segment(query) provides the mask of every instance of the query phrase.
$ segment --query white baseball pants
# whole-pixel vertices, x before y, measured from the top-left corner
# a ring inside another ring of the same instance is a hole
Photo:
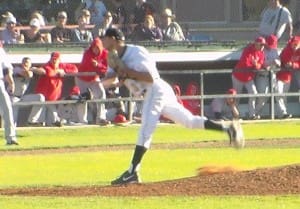
[[[156,127],[161,114],[162,115],[168,118],[176,123],[180,124],[188,128],[193,128],[204,129],[204,123],[207,119],[206,117],[196,116],[191,113],[180,104],[178,102],[173,90],[170,85],[161,79],[156,79],[151,87],[147,89],[143,105],[142,116],[142,123],[138,138],[137,145],[142,146],[149,148],[152,140],[152,135]]]

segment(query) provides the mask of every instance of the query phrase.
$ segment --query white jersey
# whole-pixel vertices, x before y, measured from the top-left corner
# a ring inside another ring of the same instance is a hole
[[[0,79],[1,81],[4,77],[3,70],[6,69],[11,69],[13,68],[12,64],[8,61],[8,58],[3,48],[1,46],[0,48],[0,55],[1,59],[0,72]]]
[[[150,55],[149,53],[144,47],[132,45],[126,45],[126,49],[125,52],[121,58],[122,60],[126,65],[126,66],[139,72],[149,72],[154,80],[160,78],[157,68],[156,69],[155,61],[152,60]],[[142,95],[145,90],[152,86],[152,83],[145,82],[133,80],[134,79],[126,79],[124,83],[125,85],[130,91],[134,96],[138,97]]]
[[[277,38],[279,39],[282,35],[285,29],[287,24],[291,24],[292,23],[292,19],[291,14],[287,8],[285,7],[280,6],[275,9],[268,8],[264,10],[263,11],[261,15],[261,20],[260,24],[259,29],[260,34],[266,36],[276,33]],[[282,7],[282,10],[279,21],[277,30],[275,33],[275,30],[279,16],[279,14]]]

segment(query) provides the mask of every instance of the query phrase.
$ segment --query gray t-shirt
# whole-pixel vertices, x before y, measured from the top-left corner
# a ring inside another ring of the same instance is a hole
[[[272,34],[276,35],[278,39],[281,37],[286,28],[287,24],[291,24],[292,23],[292,19],[291,14],[287,8],[285,7],[280,6],[275,9],[270,8],[264,9],[261,15],[261,21],[259,27],[259,33],[264,36],[267,36]],[[282,7],[282,10],[279,21],[278,27],[276,33],[275,30],[281,9]]]
[[[14,95],[18,97],[20,97],[24,95],[29,85],[31,79],[30,78],[26,78],[22,76],[21,77],[21,72],[24,70],[20,67],[15,67],[13,70],[14,80],[15,84],[15,88]]]

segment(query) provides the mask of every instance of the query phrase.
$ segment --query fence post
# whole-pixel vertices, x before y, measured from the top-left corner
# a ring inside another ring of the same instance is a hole
[[[200,102],[201,106],[200,112],[201,110],[201,116],[204,116],[204,98],[201,97],[204,95],[204,78],[203,80],[204,73],[202,72],[200,72],[200,94],[201,98]]]

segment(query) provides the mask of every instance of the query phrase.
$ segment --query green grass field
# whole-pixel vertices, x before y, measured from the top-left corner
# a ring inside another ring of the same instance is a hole
[[[23,188],[27,187],[56,186],[106,185],[128,167],[139,126],[117,127],[91,127],[17,129],[20,146],[8,147],[0,144],[0,189],[7,188]],[[170,149],[153,147],[145,156],[141,170],[142,180],[146,182],[154,182],[187,177],[196,175],[197,168],[206,165],[229,165],[247,169],[252,169],[262,167],[270,167],[300,163],[300,142],[294,147],[254,147],[241,150],[235,150],[231,148],[182,148]],[[226,209],[238,208],[242,209],[254,208],[297,209],[300,204],[299,195],[272,195],[268,196],[204,196],[190,197],[186,196],[146,197],[105,197],[97,196],[74,198],[76,197],[35,197],[13,196],[0,196],[0,208],[10,209],[63,208],[129,208],[133,209],[144,208],[222,208]],[[153,137],[153,145],[170,143],[171,144],[192,143],[202,141],[222,141],[227,140],[226,134],[209,131],[186,129],[176,125],[160,125]],[[286,122],[247,124],[243,124],[246,140],[250,141],[256,139],[266,140],[279,139],[289,139],[300,140],[300,121]],[[67,152],[58,152],[62,148],[67,148]],[[128,145],[123,149],[124,144]]]

